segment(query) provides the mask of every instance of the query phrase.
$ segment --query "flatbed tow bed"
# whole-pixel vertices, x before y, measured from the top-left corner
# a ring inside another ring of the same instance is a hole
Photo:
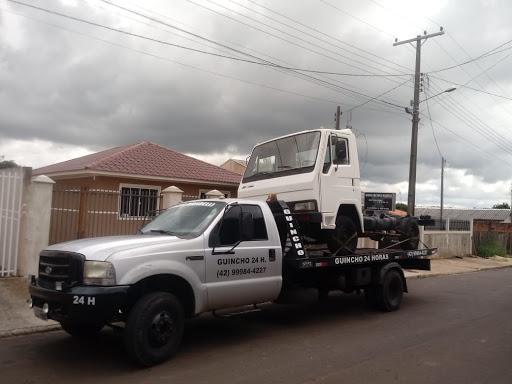
[[[372,265],[376,264],[394,262],[398,263],[403,268],[410,269],[427,270],[431,269],[430,259],[421,258],[431,256],[437,253],[437,248],[428,248],[426,249],[405,251],[392,249],[362,249],[351,255],[336,256],[330,255],[318,255],[317,251],[306,252],[307,257],[289,257],[284,260],[291,267],[297,269],[307,269],[331,267],[356,266]]]
[[[286,233],[286,245],[284,251],[283,263],[289,268],[299,270],[305,270],[327,268],[337,268],[349,266],[376,266],[393,262],[407,269],[430,270],[431,266],[430,259],[424,258],[433,255],[437,253],[437,248],[430,248],[414,250],[402,250],[389,248],[383,249],[358,249],[355,253],[347,255],[335,255],[325,250],[328,248],[321,248],[313,246],[306,246],[301,237],[299,224],[295,214],[291,212],[286,202],[275,199],[266,201],[271,209],[281,234]]]

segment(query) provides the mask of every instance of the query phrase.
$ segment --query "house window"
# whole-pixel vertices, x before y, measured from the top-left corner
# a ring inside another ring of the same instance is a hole
[[[137,186],[121,186],[120,205],[120,216],[124,218],[136,218],[150,216],[154,214],[158,208],[158,197],[161,189],[157,187]]]

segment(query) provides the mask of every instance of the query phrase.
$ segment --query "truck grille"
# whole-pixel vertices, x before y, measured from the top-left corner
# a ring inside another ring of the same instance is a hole
[[[83,276],[83,267],[85,259],[84,255],[69,252],[49,251],[43,251],[40,253],[39,268],[39,275],[38,282],[41,287],[51,289],[55,289],[55,282],[62,282],[63,289],[68,288],[81,283]]]

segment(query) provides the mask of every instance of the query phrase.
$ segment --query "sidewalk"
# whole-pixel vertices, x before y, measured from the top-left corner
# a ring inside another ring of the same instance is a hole
[[[44,322],[36,318],[26,302],[28,298],[28,282],[26,278],[14,277],[9,278],[0,278],[0,338],[11,336],[28,334],[60,329],[60,325],[53,321]],[[442,275],[450,275],[474,272],[486,269],[491,269],[512,267],[512,258],[507,258],[497,257],[486,259],[470,256],[466,256],[462,258],[440,259],[432,259],[432,271],[409,270],[405,270],[405,275],[407,279],[415,278],[419,278]]]

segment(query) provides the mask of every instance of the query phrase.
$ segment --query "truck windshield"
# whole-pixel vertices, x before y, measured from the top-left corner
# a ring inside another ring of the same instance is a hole
[[[225,207],[226,203],[222,202],[208,201],[193,201],[176,205],[164,211],[152,221],[139,230],[143,234],[158,234],[188,237],[195,237],[201,234],[221,211]]]
[[[252,153],[242,181],[254,181],[262,179],[311,172],[314,168],[318,151],[320,138],[320,132],[309,132],[275,140],[255,147]]]

